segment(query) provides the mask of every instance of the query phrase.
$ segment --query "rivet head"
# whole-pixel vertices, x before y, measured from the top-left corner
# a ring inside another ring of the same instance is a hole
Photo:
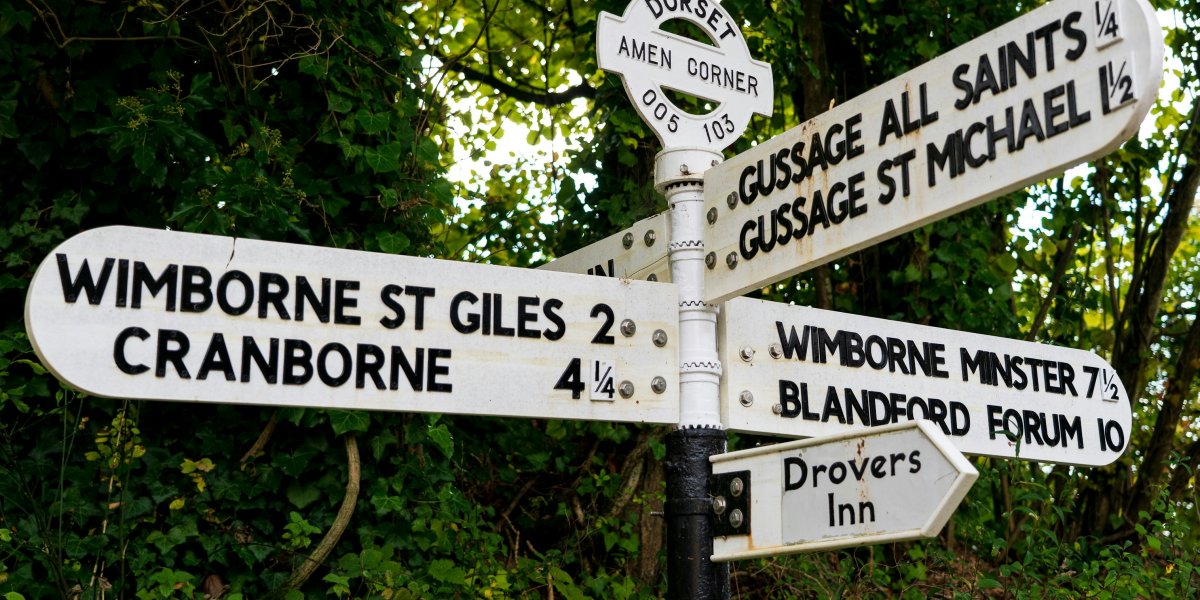
[[[779,403],[775,403],[772,407],[772,412],[777,415],[780,415],[782,412],[782,405]]]
[[[652,335],[652,341],[656,347],[663,347],[667,344],[668,340],[668,335],[664,330],[660,329],[656,329]]]
[[[749,407],[753,404],[754,400],[753,395],[749,390],[745,390],[739,393],[739,401],[741,405],[745,407]]]
[[[657,274],[651,274],[647,276],[647,281],[655,282],[659,281],[658,280]]]
[[[771,343],[768,348],[769,355],[773,358],[778,359],[783,357],[783,351],[781,345],[778,343]]]
[[[705,263],[707,268],[711,270],[715,267],[716,261],[716,257],[715,252],[709,252],[705,258]]]
[[[724,496],[717,496],[712,499],[712,509],[718,516],[724,513],[727,507],[727,501]]]
[[[736,208],[738,201],[738,196],[736,192],[731,192],[727,197],[727,203],[729,208],[732,209]]]
[[[730,491],[733,496],[736,497],[740,496],[744,490],[744,485],[743,481],[739,478],[734,478],[730,483]]]
[[[628,232],[623,235],[622,242],[624,248],[627,249],[631,248],[633,244],[634,238],[633,234],[630,232]]]
[[[655,376],[651,382],[651,388],[656,394],[660,394],[664,392],[667,387],[667,383],[665,378],[661,376]]]
[[[633,396],[635,390],[632,382],[628,381],[622,381],[618,387],[618,391],[622,397],[627,399]]]
[[[744,346],[739,349],[739,355],[742,360],[748,362],[752,360],[755,354],[755,350],[749,346]]]
[[[644,236],[644,243],[648,246],[653,246],[656,240],[656,234],[654,230],[648,230]]]
[[[737,254],[736,252],[732,252],[727,255],[726,260],[727,266],[731,269],[735,269],[737,265],[738,261]]]
[[[740,509],[735,509],[730,512],[729,518],[729,522],[730,526],[736,529],[741,527],[744,521],[743,514]]]
[[[718,215],[717,210],[714,206],[707,211],[706,219],[709,224],[713,224],[716,222]]]
[[[631,337],[636,331],[636,326],[635,322],[629,319],[623,319],[620,325],[620,330],[622,334],[626,337]]]

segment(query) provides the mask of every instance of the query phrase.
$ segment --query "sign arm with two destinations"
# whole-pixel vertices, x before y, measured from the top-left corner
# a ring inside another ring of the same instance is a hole
[[[26,329],[37,353],[57,377],[88,393],[111,397],[351,409],[670,423],[678,419],[677,389],[672,376],[677,361],[674,287],[559,273],[129,227],[107,227],[81,233],[63,243],[38,267],[26,301]]]
[[[1154,12],[1144,1],[1130,0],[1054,1],[920,66],[709,170],[705,177],[705,210],[715,215],[704,240],[714,259],[705,279],[709,302],[720,302],[961,211],[1111,151],[1135,133],[1154,102],[1162,76],[1163,42]]]

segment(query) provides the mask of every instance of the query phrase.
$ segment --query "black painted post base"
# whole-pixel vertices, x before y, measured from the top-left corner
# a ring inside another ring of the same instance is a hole
[[[712,500],[708,491],[708,482],[711,471],[709,456],[726,452],[726,432],[719,429],[679,429],[667,435],[666,492],[665,517],[667,521],[667,548],[668,598],[672,600],[724,600],[730,597],[730,572],[728,563],[714,563],[710,560],[713,550]]]

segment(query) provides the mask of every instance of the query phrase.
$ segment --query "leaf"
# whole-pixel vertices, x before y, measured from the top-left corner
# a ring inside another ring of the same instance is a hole
[[[440,424],[435,427],[428,427],[427,433],[432,440],[447,458],[452,458],[454,446],[452,434],[448,430],[444,424]]]
[[[341,410],[333,410],[329,412],[330,423],[336,435],[341,435],[348,432],[366,432],[370,424],[370,419],[369,414],[363,411]]]
[[[395,141],[376,148],[368,147],[364,148],[364,157],[369,167],[377,173],[382,173],[394,171],[399,168],[399,158],[405,147]]]
[[[0,100],[0,138],[19,138],[19,131],[13,118],[19,103],[15,100]]]
[[[364,109],[361,109],[355,113],[355,119],[362,125],[364,133],[371,134],[377,134],[386,130],[389,125],[389,115],[386,113],[372,113]]]
[[[398,254],[402,253],[409,248],[410,244],[409,238],[401,232],[397,231],[390,231],[382,233],[376,235],[376,241],[381,252],[392,254]]]
[[[431,562],[429,568],[430,575],[439,581],[446,583],[461,585],[465,583],[465,572],[451,561],[446,559],[438,559]]]
[[[47,373],[46,369],[41,364],[31,360],[27,359],[20,359],[13,362],[20,364],[24,364],[28,366],[33,370],[36,375],[43,375]]]
[[[438,164],[440,151],[436,143],[432,139],[424,138],[417,143],[416,154],[417,158],[424,162],[431,164]]]
[[[162,187],[165,182],[167,173],[167,166],[166,161],[159,161],[153,148],[146,144],[142,144],[135,147],[133,153],[133,160],[136,167],[151,180],[151,184],[155,187]]]
[[[408,504],[405,499],[394,496],[375,496],[370,499],[372,504],[380,516],[393,512],[402,512],[407,509]]]
[[[288,499],[297,509],[302,509],[321,497],[321,493],[314,485],[303,484],[293,481],[288,486],[286,493]]]
[[[1002,587],[1001,585],[997,580],[989,578],[983,578],[978,583],[978,588],[983,589],[997,589]]]
[[[298,68],[299,72],[319,78],[326,76],[326,61],[315,55],[308,55],[301,58],[298,62]]]
[[[149,174],[151,170],[155,167],[156,158],[154,149],[148,145],[143,143],[135,147],[132,154],[134,165],[145,174]]]
[[[353,106],[352,102],[347,98],[335,93],[329,93],[327,97],[329,109],[334,112],[347,113],[350,111]]]

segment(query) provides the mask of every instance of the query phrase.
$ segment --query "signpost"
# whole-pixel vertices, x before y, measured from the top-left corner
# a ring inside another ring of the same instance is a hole
[[[676,293],[672,286],[438,260],[127,227],[109,227],[83,232],[62,244],[38,267],[26,303],[26,329],[43,363],[61,379],[96,396],[332,408],[667,423],[678,419]]]
[[[730,430],[790,436],[809,437],[861,433],[880,425],[923,419],[935,424],[964,453],[1081,465],[1106,465],[1124,453],[1131,431],[1131,401],[1111,366],[1092,352],[757,300],[741,298],[726,302],[719,327],[721,358],[725,370],[722,382],[723,421]]]
[[[673,209],[533,271],[391,255],[124,227],[89,230],[62,243],[38,268],[26,299],[26,329],[43,364],[70,385],[100,396],[188,401],[676,424],[666,443],[668,592],[673,599],[728,596],[728,560],[934,536],[978,475],[961,452],[1081,465],[1107,465],[1124,452],[1131,429],[1130,399],[1109,365],[1094,353],[733,297],[984,201],[1111,150],[1134,133],[1153,102],[1162,72],[1163,45],[1154,14],[1144,0],[1057,0],[726,162],[720,152],[740,136],[754,113],[769,115],[774,94],[770,66],[752,59],[737,22],[717,1],[633,0],[622,17],[601,13],[597,25],[598,64],[620,76],[632,102],[665,146],[656,158],[655,185]],[[725,454],[725,429],[818,438]],[[716,104],[707,114],[690,114],[671,100],[675,92]],[[695,40],[661,29],[672,20],[688,21],[707,39]],[[716,302],[725,301],[719,336]]]
[[[667,248],[670,238],[668,213],[661,213],[637,223],[632,227],[538,267],[544,270],[641,280],[664,282],[671,282]]]
[[[597,65],[618,75],[637,110],[664,146],[655,159],[654,185],[671,206],[669,256],[671,280],[678,290],[680,408],[677,429],[668,436],[666,482],[668,500],[665,507],[669,597],[690,599],[728,596],[729,568],[712,562],[712,524],[706,509],[705,486],[710,469],[706,457],[725,451],[727,437],[721,428],[719,386],[721,370],[716,354],[716,309],[704,301],[703,172],[723,159],[721,151],[740,137],[754,112],[769,116],[773,105],[773,83],[769,65],[752,59],[737,21],[715,1],[633,0],[621,17],[601,12],[597,22]],[[717,104],[703,114],[693,114],[680,108],[671,97],[675,92]],[[692,24],[703,39],[692,39],[661,29],[674,20]]]
[[[975,469],[947,440],[942,431],[926,421],[885,426],[872,431],[766,446],[712,457],[714,479],[722,484],[712,492],[722,535],[716,539],[713,560],[724,561],[900,541],[936,536],[979,475]]]
[[[1154,101],[1162,75],[1163,44],[1155,13],[1143,0],[1054,1],[1021,17],[709,170],[705,178],[705,211],[710,224],[705,239],[711,258],[705,287],[709,303],[725,300],[968,208],[1111,151],[1135,133]]]

